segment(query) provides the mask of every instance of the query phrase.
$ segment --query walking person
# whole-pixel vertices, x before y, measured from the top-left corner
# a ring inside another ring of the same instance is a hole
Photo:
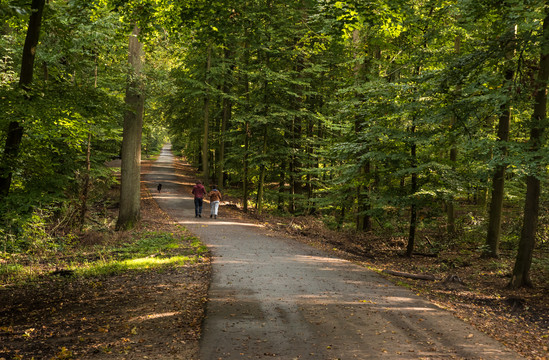
[[[206,191],[200,180],[198,180],[193,188],[192,192],[194,195],[195,213],[195,217],[201,217],[202,210],[203,206],[203,198],[206,193]]]
[[[208,194],[209,199],[210,197],[210,204],[211,208],[210,213],[210,218],[215,217],[213,218],[217,218],[220,201],[222,200],[222,196],[220,192],[215,185],[213,188]]]

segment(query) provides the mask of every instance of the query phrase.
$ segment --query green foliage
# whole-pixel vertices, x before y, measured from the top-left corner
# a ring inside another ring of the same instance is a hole
[[[487,223],[480,194],[489,193],[491,176],[498,166],[506,165],[505,207],[519,213],[528,174],[544,179],[549,158],[545,142],[538,153],[530,151],[528,142],[544,5],[542,1],[511,0],[501,4],[493,1],[281,1],[113,1],[101,0],[89,2],[79,1],[48,3],[41,42],[37,52],[36,80],[27,96],[17,86],[28,5],[17,2],[0,2],[0,16],[8,26],[0,38],[0,99],[4,111],[0,115],[0,139],[5,140],[8,122],[16,120],[24,125],[24,136],[10,194],[1,205],[7,244],[22,244],[21,233],[43,238],[39,224],[65,217],[77,206],[85,173],[88,137],[91,133],[92,176],[102,179],[103,163],[119,154],[126,74],[127,38],[131,26],[139,24],[146,49],[146,112],[142,148],[144,155],[154,154],[169,138],[175,150],[201,170],[205,110],[209,112],[208,155],[211,183],[217,182],[222,169],[222,185],[245,202],[270,211],[322,215],[332,228],[349,228],[369,216],[375,230],[406,234],[411,206],[418,210],[418,230],[426,232],[444,226],[444,204],[453,202],[461,207],[457,224],[469,247],[478,249]],[[511,139],[503,145],[497,140],[497,121],[507,103],[511,105]],[[519,216],[510,216],[513,220],[503,224],[503,245],[507,249],[515,249],[520,232]],[[541,217],[539,239],[546,244],[548,219]],[[506,81],[506,69],[514,69],[514,78]],[[542,206],[546,207],[547,190],[542,191]],[[479,206],[465,211],[468,202]]]

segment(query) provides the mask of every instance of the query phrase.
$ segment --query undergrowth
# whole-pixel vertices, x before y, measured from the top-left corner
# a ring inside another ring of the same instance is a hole
[[[195,238],[184,234],[150,231],[141,231],[137,230],[123,236],[113,233],[110,237],[102,238],[101,244],[89,245],[74,243],[69,247],[64,247],[62,252],[51,250],[38,255],[34,253],[22,253],[14,254],[2,253],[0,259],[0,286],[17,283],[35,281],[46,275],[77,276],[87,277],[111,275],[132,270],[160,269],[168,267],[181,266],[199,261],[208,250]]]

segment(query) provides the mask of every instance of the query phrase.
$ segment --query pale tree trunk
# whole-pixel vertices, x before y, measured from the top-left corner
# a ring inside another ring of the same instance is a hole
[[[532,286],[530,275],[530,271],[533,253],[535,246],[535,239],[537,230],[539,213],[539,202],[541,187],[539,176],[543,170],[540,164],[536,169],[538,173],[532,173],[527,176],[527,186],[524,211],[523,225],[515,265],[510,283],[510,287],[515,288],[526,286]],[[538,75],[535,92],[534,112],[533,113],[530,134],[530,151],[537,152],[541,149],[544,134],[546,119],[547,95],[547,85],[549,78],[549,14],[547,9],[549,6],[549,1],[545,0],[545,6],[546,12],[543,24],[543,35],[539,46],[541,50]],[[540,155],[535,155],[535,161],[541,161]]]
[[[139,28],[135,25],[129,40],[129,61],[131,72],[129,77],[125,100],[127,108],[124,118],[123,130],[121,177],[120,210],[116,228],[119,230],[125,230],[133,228],[140,219],[140,173],[142,128],[144,111],[144,102],[143,85],[141,77],[143,50],[143,46],[139,41],[138,37],[139,33]]]
[[[208,47],[207,51],[206,72],[205,78],[206,90],[204,102],[204,115],[202,147],[202,160],[203,172],[202,177],[205,185],[209,183],[209,148],[208,144],[209,140],[209,115],[210,107],[209,84],[209,74],[211,66],[211,47]]]
[[[503,209],[504,193],[504,182],[506,169],[505,158],[507,155],[507,147],[506,143],[509,139],[511,114],[511,103],[509,98],[501,107],[501,113],[499,117],[497,136],[499,154],[501,161],[496,167],[492,176],[492,185],[491,198],[489,210],[489,219],[486,242],[487,248],[483,253],[483,257],[499,258],[499,246],[501,235],[501,222]],[[511,85],[514,75],[512,64],[505,63],[505,70],[504,70],[508,96],[510,98],[512,85]],[[506,55],[507,60],[511,60],[514,54],[514,50],[510,50]]]
[[[19,84],[20,87],[27,91],[33,80],[35,56],[40,34],[43,11],[45,4],[45,0],[32,0],[31,9],[27,32],[23,49],[21,69]],[[24,130],[21,124],[17,121],[11,121],[8,126],[3,154],[0,164],[0,200],[9,194],[15,164],[20,148]]]

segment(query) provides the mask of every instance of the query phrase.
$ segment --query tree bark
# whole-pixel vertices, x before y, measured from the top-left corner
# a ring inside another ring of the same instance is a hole
[[[117,230],[125,230],[133,228],[140,219],[140,172],[142,127],[144,111],[144,101],[143,86],[141,76],[142,66],[143,46],[139,41],[138,37],[139,33],[139,29],[136,24],[129,39],[129,62],[131,70],[126,91],[125,101],[127,108],[124,118],[122,147],[120,208],[118,220],[116,226]]]
[[[225,181],[224,167],[225,155],[225,148],[226,144],[225,139],[225,135],[232,113],[232,103],[230,99],[225,96],[230,92],[228,83],[230,82],[226,79],[223,86],[223,92],[225,95],[222,102],[223,110],[219,140],[219,154],[217,170],[217,184],[222,187]],[[226,49],[225,52],[225,60],[230,59],[231,55],[230,50]],[[229,72],[229,77],[232,72],[232,68]]]
[[[45,0],[33,0],[31,6],[31,14],[29,20],[27,32],[23,49],[21,69],[19,84],[20,87],[27,91],[33,80],[35,56],[41,29],[43,11],[45,4]],[[18,121],[11,121],[8,126],[3,155],[0,165],[0,200],[8,195],[10,190],[15,163],[19,152],[24,131],[22,124]]]
[[[249,170],[249,148],[250,136],[249,121],[246,121],[245,126],[244,152],[243,167],[243,209],[244,213],[248,213],[248,208],[249,188],[248,184]]]
[[[410,193],[412,198],[411,201],[410,215],[409,234],[407,248],[406,252],[406,256],[411,257],[413,253],[415,244],[415,236],[417,225],[417,206],[413,197],[417,191],[417,173],[415,170],[412,172],[411,181],[411,189]],[[414,139],[412,139],[413,143],[411,147],[411,154],[412,168],[415,169],[417,166],[417,146]],[[413,138],[417,126],[412,125],[411,133]]]
[[[455,221],[455,202],[453,197],[447,201],[446,207],[447,219],[447,223],[446,227],[448,235],[452,236],[456,232]],[[452,169],[455,169],[455,165],[457,161],[458,151],[457,147],[455,143],[455,139],[452,134],[452,142],[449,154],[450,164],[451,162]],[[459,35],[455,37],[454,46],[455,53],[459,55],[460,51],[461,43],[461,39]],[[457,120],[457,116],[452,114],[450,127],[452,131]],[[459,85],[456,89],[456,92],[460,93],[460,88]]]
[[[256,204],[257,208],[257,213],[260,214],[262,213],[263,202],[265,181],[266,170],[266,166],[265,164],[266,160],[267,146],[267,141],[268,129],[265,123],[263,134],[263,143],[262,154],[263,156],[261,160],[260,171],[257,194],[257,200]]]
[[[501,114],[499,118],[497,136],[499,155],[502,159],[495,169],[492,178],[492,183],[491,198],[489,210],[489,220],[486,241],[487,248],[482,257],[495,258],[499,258],[499,247],[501,235],[501,223],[503,208],[505,180],[505,175],[506,169],[505,158],[507,155],[507,147],[506,143],[509,139],[511,114],[511,103],[509,98],[501,107]],[[508,96],[510,97],[511,91],[511,82],[514,76],[514,72],[510,64],[506,64],[505,75]],[[514,51],[511,51],[506,55],[508,61],[512,58]]]
[[[513,272],[510,284],[510,287],[515,288],[527,286],[532,286],[530,275],[530,271],[533,253],[535,246],[535,239],[537,230],[539,213],[539,202],[541,187],[539,176],[542,170],[540,165],[538,164],[536,171],[527,176],[527,188],[524,209],[524,216],[520,242]],[[539,66],[539,71],[536,86],[534,109],[530,134],[530,151],[534,152],[538,152],[541,147],[547,119],[546,117],[547,97],[547,83],[549,79],[549,13],[547,9],[549,6],[549,1],[545,0],[545,6],[546,12],[543,24],[543,33],[540,45],[541,52]],[[541,160],[539,155],[535,155],[535,161],[537,162]]]
[[[203,172],[202,176],[204,184],[208,184],[209,180],[209,145],[208,147],[209,139],[209,113],[210,107],[209,84],[209,76],[211,65],[211,47],[209,46],[207,50],[206,70],[205,77],[205,84],[206,86],[204,102],[204,119],[203,128],[202,151],[202,167]]]

